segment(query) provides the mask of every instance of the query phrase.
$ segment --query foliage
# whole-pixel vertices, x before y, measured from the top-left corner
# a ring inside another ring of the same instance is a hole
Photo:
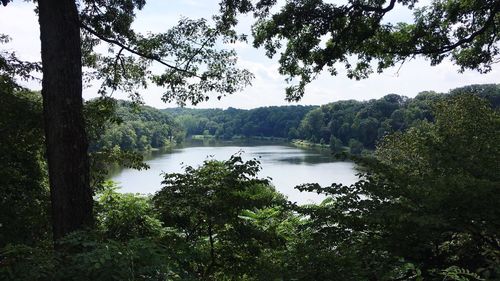
[[[222,139],[229,139],[241,136],[248,137],[271,137],[291,139],[302,139],[314,143],[331,144],[333,140],[342,151],[344,146],[353,148],[351,154],[360,154],[365,150],[374,150],[378,141],[386,135],[399,131],[404,131],[423,120],[434,121],[431,105],[440,100],[447,99],[457,94],[469,91],[480,97],[486,98],[494,108],[498,108],[500,104],[500,93],[498,85],[490,84],[469,86],[452,90],[447,94],[440,94],[433,92],[421,92],[413,99],[391,93],[381,98],[367,101],[359,101],[351,100],[334,102],[318,107],[287,106],[281,107],[268,107],[246,110],[230,108],[226,110],[216,109],[193,109],[183,108],[165,109],[175,120],[181,130],[185,131],[187,136],[207,134]]]
[[[500,154],[498,149],[500,118],[498,112],[491,109],[487,102],[471,95],[459,95],[437,103],[434,108],[435,124],[424,121],[405,132],[399,132],[386,137],[378,147],[375,159],[367,159],[363,163],[367,170],[359,182],[349,187],[335,184],[329,187],[321,187],[317,185],[302,185],[299,189],[321,191],[333,197],[321,205],[299,208],[302,213],[312,219],[306,223],[312,234],[305,249],[314,252],[314,257],[325,262],[331,269],[340,268],[347,262],[356,268],[356,275],[349,274],[342,280],[387,279],[396,278],[407,279],[442,280],[443,273],[450,278],[474,278],[474,276],[494,280],[499,276],[498,257],[498,212],[499,192],[498,161]],[[333,245],[330,249],[316,248],[322,243]],[[310,274],[324,274],[313,267]],[[351,249],[345,253],[344,247]]]
[[[363,151],[363,144],[359,141],[355,139],[350,139],[348,143],[349,149],[350,154],[355,155],[360,155]]]
[[[330,150],[335,153],[342,152],[344,148],[343,149],[343,144],[341,140],[337,138],[333,135],[330,136],[330,141],[329,146],[330,144]],[[352,154],[352,151],[351,152]]]
[[[499,179],[498,172],[500,115],[488,102],[473,95],[455,94],[438,100],[432,92],[414,100],[429,106],[423,115],[432,116],[432,121],[416,121],[410,129],[384,136],[372,158],[358,158],[364,168],[360,181],[350,186],[339,184],[323,187],[316,184],[303,184],[298,189],[325,193],[328,198],[319,205],[296,206],[290,203],[271,186],[268,179],[259,178],[260,164],[255,159],[244,162],[240,154],[225,161],[207,160],[200,168],[185,167],[183,173],[166,174],[162,190],[151,196],[118,193],[113,183],[105,183],[95,198],[96,229],[90,232],[76,232],[59,241],[55,252],[49,237],[27,240],[7,238],[11,244],[0,249],[0,280],[305,280],[498,280],[500,272],[499,232],[498,225]],[[33,220],[26,216],[19,219]]]
[[[147,81],[166,87],[166,93],[162,98],[167,101],[176,101],[183,106],[188,101],[195,104],[208,99],[207,93],[217,93],[219,97],[234,93],[249,85],[253,76],[249,71],[236,68],[237,58],[234,50],[218,50],[222,44],[235,39],[219,29],[211,27],[205,19],[195,20],[182,19],[177,26],[164,33],[143,35],[135,32],[132,26],[136,11],[144,8],[145,0],[115,1],[84,0],[80,1],[71,0],[61,3],[46,1],[36,2],[39,19],[43,73],[43,113],[45,121],[46,148],[52,198],[54,237],[58,239],[74,230],[81,230],[92,225],[92,199],[90,163],[87,153],[88,143],[82,109],[82,81],[102,80],[102,86],[99,92],[103,97],[117,90],[122,90],[137,98],[137,89],[147,87]],[[3,51],[0,55],[0,67],[10,74],[24,74],[23,70],[41,69],[36,64],[21,63],[19,67],[9,67],[18,62],[12,57],[6,60]],[[153,73],[153,63],[166,67],[162,73]],[[99,48],[102,42],[108,43],[108,48]],[[5,7],[11,0],[1,0]],[[5,42],[7,38],[1,35],[0,43]],[[87,70],[86,77],[82,77],[82,70]],[[147,140],[140,139],[140,145],[145,144]]]
[[[213,109],[172,108],[160,110],[121,101],[113,101],[115,110],[114,117],[117,121],[104,122],[106,129],[100,131],[100,137],[91,145],[91,149],[108,151],[118,147],[122,151],[145,150],[167,146],[180,141],[187,137],[198,135],[213,136],[220,139],[229,139],[243,137],[256,137],[292,139],[302,139],[314,143],[330,144],[335,141],[338,149],[343,150],[343,147],[353,147],[352,154],[360,154],[365,150],[374,150],[378,141],[387,134],[406,130],[422,120],[434,121],[431,107],[436,101],[449,98],[459,93],[470,91],[475,95],[486,98],[496,109],[500,104],[500,92],[497,84],[485,85],[473,85],[451,90],[449,94],[440,94],[433,92],[423,92],[412,98],[391,94],[378,99],[366,101],[356,101],[352,100],[335,102],[318,107],[306,106],[265,107],[248,110],[230,108],[226,110]],[[87,108],[90,104],[109,103],[105,99],[88,102]]]
[[[90,144],[89,150],[90,162],[90,172],[91,180],[90,184],[94,191],[98,191],[103,188],[103,182],[107,179],[109,166],[117,164],[121,166],[140,170],[149,168],[143,161],[143,156],[135,151],[122,150],[119,146],[105,147],[99,145],[107,132],[109,127],[113,127],[122,122],[121,118],[117,115],[118,102],[114,99],[105,97],[101,97],[86,102],[83,109],[85,118],[87,132]]]
[[[253,12],[257,20],[252,29],[254,47],[263,47],[270,58],[279,53],[280,73],[288,76],[286,81],[293,84],[287,88],[287,100],[299,100],[304,94],[305,86],[313,80],[318,73],[325,69],[334,76],[339,72],[338,67],[344,65],[348,78],[361,79],[366,78],[376,70],[379,74],[385,69],[401,64],[418,56],[428,59],[432,65],[437,65],[447,58],[451,59],[463,71],[467,69],[477,70],[482,73],[490,71],[492,64],[498,61],[500,52],[498,32],[500,5],[499,0],[439,0],[428,2],[413,0],[404,1],[390,0],[345,1],[340,3],[318,0],[287,1],[280,7],[276,7],[278,1],[222,0],[221,7],[220,25],[229,29],[237,23],[236,14]],[[404,22],[393,22],[388,19],[397,8],[407,8],[413,12],[413,19],[408,19]]]
[[[163,99],[184,105],[188,101],[194,104],[210,98],[206,92],[215,92],[218,98],[235,92],[248,85],[252,74],[236,68],[235,52],[216,49],[219,45],[239,38],[230,28],[236,24],[236,12],[255,12],[259,20],[254,27],[255,45],[265,47],[271,57],[287,42],[280,60],[280,72],[300,81],[288,89],[288,100],[300,99],[308,82],[325,67],[336,75],[336,62],[344,63],[349,77],[359,79],[369,76],[375,61],[378,72],[420,54],[437,64],[449,56],[463,69],[489,70],[499,53],[497,32],[499,5],[498,0],[435,0],[425,8],[416,8],[414,23],[388,23],[382,20],[398,4],[414,9],[418,1],[350,1],[341,5],[325,3],[319,0],[288,1],[282,10],[271,15],[270,8],[276,1],[226,0],[216,27],[212,27],[204,20],[181,20],[177,26],[162,34],[137,34],[131,28],[136,11],[144,6],[145,1],[103,1],[85,0],[78,3],[83,37],[83,63],[91,69],[86,79],[100,79],[102,98],[87,103],[85,111],[87,130],[91,139],[92,167],[95,172],[97,228],[88,232],[74,232],[55,242],[53,250],[48,223],[48,197],[43,144],[41,106],[38,96],[15,85],[14,75],[27,79],[39,65],[21,62],[12,54],[0,53],[0,90],[2,94],[0,168],[0,276],[2,280],[386,280],[494,280],[500,279],[499,226],[500,115],[485,101],[462,92],[472,92],[489,99],[494,107],[498,106],[498,85],[464,87],[443,98],[429,91],[411,100],[394,94],[366,102],[345,101],[320,107],[270,108],[241,111],[235,109],[204,111],[209,117],[182,109],[176,119],[187,128],[185,133],[169,115],[147,108],[134,118],[135,105],[117,103],[105,96],[109,91],[122,90],[133,93],[151,81],[161,86],[169,86]],[[210,134],[225,138],[241,135],[299,138],[330,145],[335,151],[348,144],[352,154],[362,154],[364,148],[378,148],[374,157],[361,160],[367,170],[353,186],[305,184],[299,190],[323,192],[329,196],[321,205],[289,206],[267,181],[258,177],[260,166],[257,160],[243,161],[239,154],[226,161],[207,160],[200,168],[186,167],[185,172],[165,175],[164,188],[152,197],[119,193],[103,181],[107,164],[116,161],[134,168],[144,168],[139,155],[122,149],[148,150],[152,147],[162,147],[185,134]],[[98,54],[93,51],[102,41],[109,44],[108,54]],[[165,72],[155,74],[149,70],[154,63],[165,66]],[[0,36],[0,44],[8,39]]]
[[[325,116],[320,108],[309,111],[306,115],[303,120],[302,120],[298,129],[301,135],[311,135],[310,141],[317,143],[320,142],[324,142],[324,138],[317,138],[318,133],[321,134],[323,127],[323,123]]]
[[[50,230],[47,224],[49,217],[49,196],[45,160],[44,161],[43,123],[40,117],[42,112],[41,99],[39,93],[33,93],[17,84],[15,76],[24,80],[32,79],[31,72],[40,68],[36,63],[25,63],[18,59],[14,53],[0,51],[0,105],[1,109],[0,114],[0,248],[9,243],[33,243],[37,240],[50,237]],[[0,33],[0,44],[6,43],[11,39],[7,36]]]
[[[115,187],[111,182],[96,198],[97,229],[92,232],[75,232],[57,242],[57,251],[44,239],[35,247],[21,244],[4,247],[0,252],[0,279],[5,280],[210,280],[263,280],[278,279],[285,275],[282,260],[286,250],[286,241],[292,239],[297,219],[283,207],[284,199],[270,186],[268,180],[256,178],[260,168],[258,162],[254,160],[243,162],[240,156],[235,156],[223,162],[211,160],[198,168],[186,167],[186,174],[170,174],[165,176],[165,188],[152,198],[131,194],[120,194],[115,191]]]
[[[324,105],[319,108],[309,111],[302,120],[298,132],[299,138],[315,142],[331,143],[331,136],[341,141],[342,146],[349,146],[354,149],[353,154],[360,154],[363,148],[374,150],[378,141],[388,134],[409,129],[422,120],[433,121],[432,105],[440,100],[447,100],[458,94],[470,90],[477,96],[486,98],[494,108],[498,108],[500,93],[498,85],[476,85],[451,90],[449,94],[440,94],[433,92],[421,92],[414,98],[409,98],[393,94],[387,95],[377,100],[371,100],[362,102],[352,100],[336,102]]]
[[[40,64],[35,62],[26,62],[21,60],[16,56],[14,52],[9,52],[2,50],[0,52],[0,75],[3,82],[1,83],[9,83],[12,85],[17,87],[16,78],[20,78],[25,81],[36,79],[33,75],[34,72],[40,72],[41,68]],[[0,33],[0,44],[4,44],[9,42],[11,40],[9,36]]]
[[[160,237],[162,232],[162,225],[153,209],[149,198],[138,195],[130,194],[123,194],[117,192],[118,187],[112,182],[106,182],[106,186],[104,190],[98,194],[97,203],[95,207],[96,211],[97,230],[103,233],[104,237],[124,241],[135,238]]]
[[[165,88],[164,101],[174,101],[183,106],[188,101],[194,104],[210,99],[209,94],[217,94],[218,98],[238,91],[250,84],[253,75],[247,70],[236,68],[237,57],[234,50],[220,49],[223,44],[235,39],[213,26],[205,19],[194,20],[183,18],[173,27],[162,33],[141,34],[135,31],[132,24],[135,18],[135,13],[144,7],[146,1],[101,1],[87,0],[81,2],[79,11],[83,38],[83,65],[92,69],[85,74],[88,81],[98,79],[103,83],[99,92],[106,95],[118,89],[130,93],[133,98],[138,96],[137,89],[146,88],[149,82]],[[108,52],[104,53],[94,51],[102,42],[108,46]],[[153,71],[162,69],[158,72]]]
[[[444,280],[466,281],[473,280],[483,280],[478,274],[471,272],[470,271],[466,269],[462,269],[456,266],[452,266],[442,271],[444,272],[441,274],[444,276]]]
[[[470,85],[454,89],[450,91],[451,96],[452,95],[469,94],[473,94],[478,96],[489,101],[493,108],[500,108],[500,95],[498,95],[499,89],[500,89],[500,85],[496,84],[477,84],[475,85]]]
[[[186,270],[195,273],[203,280],[270,280],[278,277],[280,273],[278,265],[274,259],[275,254],[271,250],[283,247],[283,243],[275,229],[279,223],[272,220],[282,218],[280,207],[284,199],[277,194],[266,179],[260,179],[256,177],[260,167],[256,160],[242,161],[241,156],[236,155],[225,161],[207,160],[200,168],[185,167],[185,174],[166,174],[162,190],[156,193],[153,200],[161,220],[165,225],[179,230],[186,241],[191,258]]]
[[[51,237],[51,231],[49,223],[49,195],[44,144],[41,96],[37,93],[31,92],[18,86],[10,79],[0,78],[0,87],[2,98],[0,102],[3,109],[0,113],[0,139],[2,140],[0,148],[0,203],[0,248],[9,243],[21,243],[32,244]],[[97,151],[91,151],[92,171],[92,185],[95,190],[99,190],[107,176],[109,165],[117,163],[121,165],[138,169],[142,169],[147,167],[142,161],[142,155],[136,153],[115,148],[108,149],[102,148]],[[87,103],[85,108],[87,127],[90,136],[93,140],[99,139],[106,125],[114,122],[114,100],[102,98]]]
[[[403,131],[413,126],[421,120],[434,121],[431,107],[436,101],[448,98],[462,92],[470,91],[479,96],[486,98],[496,109],[500,104],[500,92],[497,84],[475,85],[451,90],[449,94],[440,94],[433,92],[423,92],[412,98],[391,94],[385,96],[381,98],[367,101],[358,101],[352,100],[329,103],[318,108],[314,107],[291,106],[281,107],[268,107],[246,110],[230,108],[226,110],[216,109],[190,109],[184,108],[164,109],[171,114],[182,129],[186,132],[187,136],[208,134],[221,139],[229,139],[240,136],[249,137],[272,137],[292,139],[301,139],[316,143],[331,144],[333,139],[337,144],[337,148],[347,147],[352,145],[354,154],[359,154],[365,149],[374,150],[378,141],[386,135],[398,131]]]
[[[49,194],[47,181],[46,166],[44,157],[43,126],[41,118],[41,99],[39,94],[20,88],[11,81],[0,75],[0,108],[0,138],[1,142],[0,149],[0,249],[7,243],[33,243],[37,240],[50,237],[50,229],[47,223],[49,219]]]
[[[143,106],[130,102],[111,100],[107,98],[102,98],[87,102],[87,108],[93,104],[98,106],[104,102],[113,104],[109,105],[105,104],[103,108],[111,108],[110,115],[106,120],[102,120],[99,134],[91,145],[91,151],[95,151],[117,147],[125,151],[136,150],[142,151],[154,148],[163,148],[175,143],[175,137],[183,132],[180,126],[170,115],[161,111],[147,106]],[[97,120],[94,116],[91,120]]]
[[[223,139],[230,139],[237,136],[250,137],[267,137],[286,138],[291,139],[297,137],[291,131],[297,129],[304,115],[314,107],[310,106],[274,106],[272,107],[264,107],[248,110],[229,108],[227,110],[215,109],[190,109],[186,108],[166,109],[164,110],[173,115],[177,121],[185,130],[188,136],[195,135],[202,135],[206,131],[211,135]]]
[[[122,242],[113,240],[101,239],[93,233],[75,232],[62,239],[59,243],[60,251],[54,251],[50,246],[30,247],[21,245],[9,246],[3,249],[0,255],[0,276],[2,280],[31,281],[84,280],[100,280],[104,281],[119,280],[182,280],[175,272],[175,262],[170,259],[171,255],[165,247],[150,239],[144,238],[136,238]]]

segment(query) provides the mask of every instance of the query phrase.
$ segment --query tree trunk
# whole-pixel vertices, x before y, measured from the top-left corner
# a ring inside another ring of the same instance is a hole
[[[52,210],[52,221],[54,241],[69,233],[92,225],[93,221],[92,206],[92,192],[89,186],[89,164],[87,152],[88,144],[82,110],[82,74],[80,30],[77,7],[74,0],[38,0],[43,75],[42,88],[46,142]]]

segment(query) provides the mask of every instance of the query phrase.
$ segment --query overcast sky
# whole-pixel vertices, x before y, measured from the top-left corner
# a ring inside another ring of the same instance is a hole
[[[381,97],[387,94],[392,93],[413,97],[421,91],[430,90],[446,92],[450,89],[471,84],[500,83],[500,65],[495,65],[490,73],[484,75],[470,70],[460,74],[457,67],[446,61],[438,66],[430,66],[428,60],[416,59],[405,64],[400,70],[390,68],[381,74],[374,74],[368,79],[357,81],[348,79],[340,66],[338,76],[333,77],[325,73],[307,87],[305,97],[297,104],[310,105],[320,105],[335,101],[349,99],[364,100]],[[214,99],[196,106],[201,108],[220,107],[253,108],[262,106],[287,105],[284,91],[286,84],[277,71],[278,66],[277,59],[268,59],[263,49],[255,49],[250,45],[239,43],[231,46],[237,50],[239,57],[239,65],[248,69],[255,75],[253,85],[238,93],[220,100]],[[9,35],[13,41],[0,47],[1,50],[15,51],[22,60],[40,61],[40,46],[38,22],[34,10],[34,4],[16,0],[12,4],[0,8],[0,33]],[[198,0],[149,0],[144,10],[138,13],[134,27],[141,32],[161,32],[166,30],[177,22],[181,16],[191,18],[209,18],[218,11],[218,1]],[[176,104],[165,104],[160,98],[163,92],[161,88],[150,87],[141,92],[145,104],[159,108],[172,107]],[[402,9],[397,9],[388,20],[402,21],[409,20],[411,15],[409,11]],[[239,27],[241,32],[248,32],[252,20],[248,16],[241,19]],[[88,99],[96,96],[95,88],[84,89],[84,98]],[[36,90],[41,88],[35,83],[30,83],[25,85]],[[115,98],[127,98],[126,94],[116,93]]]

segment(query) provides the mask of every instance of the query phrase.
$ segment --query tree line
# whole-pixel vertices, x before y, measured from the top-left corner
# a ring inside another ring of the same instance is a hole
[[[149,150],[153,148],[161,148],[173,145],[177,142],[181,142],[184,137],[185,128],[180,125],[171,115],[164,112],[148,106],[140,105],[136,103],[123,101],[111,101],[114,103],[112,110],[113,118],[107,121],[102,131],[99,136],[90,146],[90,151],[96,151],[100,149],[118,147],[123,150],[135,150],[142,151]]]
[[[425,57],[433,66],[448,58],[462,70],[490,71],[499,56],[498,18],[500,4],[498,0],[434,1],[421,7],[419,1],[349,1],[339,4],[312,0],[287,2],[277,10],[278,1],[222,0],[213,27],[204,20],[183,20],[163,33],[140,34],[132,29],[136,12],[144,7],[146,1],[40,0],[35,3],[39,19],[42,62],[23,62],[12,52],[0,52],[0,91],[17,96],[6,100],[18,111],[2,107],[2,161],[2,215],[7,214],[0,225],[3,247],[0,256],[1,279],[24,280],[83,280],[164,279],[241,280],[295,279],[390,280],[465,280],[498,279],[498,153],[498,114],[475,97],[454,98],[434,111],[434,122],[421,121],[401,135],[396,133],[380,144],[380,154],[361,182],[348,188],[336,185],[329,188],[308,185],[301,188],[328,192],[333,200],[316,209],[291,211],[300,215],[296,228],[286,228],[298,220],[284,219],[285,225],[268,223],[283,221],[264,212],[265,222],[251,219],[250,213],[234,208],[220,210],[205,203],[178,209],[167,208],[167,216],[160,217],[161,201],[171,205],[171,198],[180,199],[189,182],[206,187],[211,203],[223,198],[213,189],[225,183],[241,185],[230,198],[236,202],[243,196],[258,197],[255,187],[266,183],[254,179],[255,163],[240,163],[235,159],[204,169],[190,168],[184,173],[192,177],[170,176],[165,179],[166,195],[154,199],[105,193],[107,187],[100,176],[110,160],[141,169],[140,159],[115,148],[89,151],[89,142],[97,140],[108,117],[109,102],[105,97],[117,89],[134,95],[149,82],[165,88],[164,100],[196,103],[235,92],[250,84],[252,73],[236,68],[236,52],[217,48],[223,43],[248,39],[234,30],[240,14],[252,13],[257,19],[252,31],[254,46],[264,48],[268,56],[281,55],[279,73],[288,75],[287,100],[298,100],[304,95],[306,87],[323,69],[336,76],[339,65],[343,65],[349,78],[361,79],[416,57]],[[21,94],[16,79],[31,79],[33,70],[42,72],[42,106],[28,107],[33,96]],[[83,106],[82,89],[85,81],[100,81],[103,99]],[[387,19],[397,6],[414,10],[413,20],[398,23]],[[275,230],[282,235],[268,243],[260,243],[267,232]],[[234,243],[228,242],[231,233],[252,234]],[[259,216],[269,200],[261,206],[242,205]],[[248,258],[260,255],[266,261],[255,268]],[[265,232],[237,231],[250,224]],[[25,229],[28,233],[11,234],[14,228]],[[135,218],[135,223],[126,229],[119,228]],[[286,245],[275,252],[273,245]],[[3,5],[10,5],[11,0],[0,0]],[[0,44],[9,40],[0,34]],[[267,245],[260,252],[257,245]],[[15,122],[27,127],[16,127]]]
[[[286,139],[290,138],[290,130],[297,128],[303,118],[315,106],[273,106],[271,107],[264,107],[248,110],[229,108],[225,110],[219,109],[196,109],[184,108],[164,109],[163,111],[170,113],[179,122],[186,132],[186,136],[199,135],[211,135],[217,138],[229,140],[235,137],[269,137],[282,138]]]
[[[314,144],[328,145],[332,152],[348,151],[352,154],[361,154],[364,150],[373,151],[377,143],[383,136],[398,131],[404,131],[422,120],[433,121],[432,104],[440,100],[447,99],[462,93],[472,93],[486,99],[497,109],[500,105],[500,86],[496,84],[485,84],[481,85],[472,85],[450,90],[447,94],[430,91],[422,92],[413,98],[392,94],[376,99],[366,101],[348,100],[335,102],[319,106],[282,106],[264,107],[247,110],[232,108],[220,109],[171,108],[160,110],[123,101],[117,102],[116,113],[122,122],[109,124],[107,129],[95,144],[95,148],[118,146],[122,149],[146,150],[150,148],[158,148],[175,143],[196,135],[210,136],[222,140],[257,137],[278,138],[290,140],[296,139],[305,140]]]
[[[315,143],[321,143],[330,145],[331,150],[335,152],[343,151],[345,147],[349,147],[350,153],[359,154],[365,149],[374,150],[379,140],[384,136],[393,132],[406,130],[422,120],[433,121],[432,105],[438,101],[450,98],[461,93],[473,93],[488,100],[494,108],[499,108],[500,86],[495,84],[487,85],[472,85],[451,90],[448,94],[442,94],[431,91],[421,92],[414,99],[394,94],[390,94],[376,100],[362,101],[351,100],[336,102],[324,105],[307,113],[297,129],[297,137]]]
[[[498,248],[498,188],[500,180],[498,174],[500,115],[491,102],[472,94],[454,94],[430,103],[430,120],[415,121],[408,129],[383,135],[371,157],[357,158],[366,169],[355,184],[347,186],[337,182],[325,187],[311,182],[297,186],[298,190],[319,192],[328,196],[321,204],[298,206],[277,192],[269,179],[259,177],[260,165],[258,160],[243,161],[240,154],[223,161],[208,160],[200,167],[185,167],[183,172],[164,175],[161,190],[152,195],[120,194],[116,185],[101,178],[98,184],[93,184],[95,213],[95,227],[72,233],[57,241],[56,251],[52,246],[47,165],[44,156],[40,96],[29,91],[2,88],[6,94],[2,102],[0,137],[13,141],[1,146],[0,209],[0,276],[3,280],[257,280],[497,280],[500,275]],[[112,161],[139,165],[130,155],[108,154],[104,147],[90,153],[92,175],[97,175],[107,168],[95,164]],[[85,112],[89,136],[97,136],[100,130],[106,130],[95,109],[111,103],[105,99],[86,103]]]

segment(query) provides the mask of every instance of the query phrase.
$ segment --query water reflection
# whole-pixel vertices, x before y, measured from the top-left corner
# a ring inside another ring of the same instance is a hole
[[[144,158],[151,169],[144,171],[138,171],[130,169],[116,170],[112,175],[112,179],[120,183],[123,192],[144,193],[153,193],[161,188],[161,173],[182,172],[182,167],[187,165],[194,166],[201,165],[203,161],[211,158],[219,160],[227,160],[232,155],[243,151],[242,158],[248,160],[254,158],[260,161],[262,166],[261,177],[270,177],[277,190],[288,196],[288,200],[302,204],[321,202],[325,198],[315,193],[300,192],[293,188],[301,183],[318,183],[322,185],[327,185],[334,183],[353,184],[357,179],[354,164],[350,162],[339,162],[328,154],[314,151],[300,149],[283,144],[255,142],[251,143],[212,143],[208,146],[202,142],[187,145],[167,152],[155,151],[150,153]]]

